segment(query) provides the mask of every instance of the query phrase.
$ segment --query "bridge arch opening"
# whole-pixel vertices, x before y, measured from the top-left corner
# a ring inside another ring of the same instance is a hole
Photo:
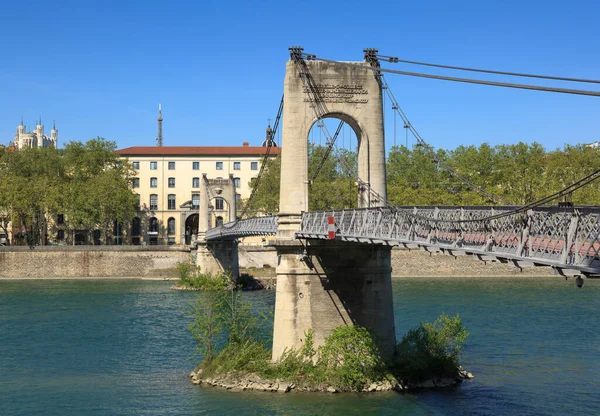
[[[314,118],[307,134],[308,148],[308,180],[310,184],[308,191],[308,211],[350,208],[355,208],[361,204],[359,193],[360,191],[359,183],[368,182],[368,178],[359,177],[358,156],[369,151],[364,147],[369,145],[364,139],[361,143],[361,129],[357,120],[351,116],[343,113],[330,113],[319,119]],[[335,138],[334,146],[330,147],[329,143]]]

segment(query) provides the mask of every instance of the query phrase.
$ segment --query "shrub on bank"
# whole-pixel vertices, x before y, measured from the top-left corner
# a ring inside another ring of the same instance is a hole
[[[180,280],[178,285],[192,289],[211,291],[228,290],[233,284],[230,275],[226,273],[220,273],[215,276],[209,273],[202,273],[200,267],[194,265],[189,262],[178,262],[176,266]]]
[[[394,375],[401,380],[405,380],[409,382],[420,382],[431,378],[456,377],[459,365],[460,350],[468,335],[458,315],[453,317],[443,314],[432,323],[424,322],[418,327],[409,330],[397,346],[396,356],[391,365]]]

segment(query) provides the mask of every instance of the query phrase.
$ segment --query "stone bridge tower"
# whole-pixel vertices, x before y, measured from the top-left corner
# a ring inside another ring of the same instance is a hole
[[[212,273],[213,275],[221,272],[231,272],[232,278],[237,279],[239,275],[239,266],[237,245],[237,241],[231,240],[207,242],[205,239],[205,233],[210,227],[210,202],[211,198],[222,198],[228,206],[228,222],[233,223],[236,219],[236,199],[235,184],[233,174],[230,174],[228,179],[208,179],[206,174],[202,174],[203,188],[200,194],[199,209],[199,220],[197,242],[198,242],[196,262],[197,266],[200,266],[202,272]]]
[[[357,324],[368,328],[378,337],[383,355],[388,358],[394,353],[395,337],[391,285],[390,247],[343,243],[338,241],[301,241],[294,238],[294,233],[300,229],[302,212],[308,211],[308,135],[311,128],[320,118],[338,118],[349,124],[358,138],[358,167],[357,190],[359,207],[383,206],[386,196],[385,150],[381,85],[376,72],[368,68],[369,63],[359,62],[362,68],[332,62],[296,60],[292,49],[292,58],[287,63],[284,90],[284,114],[282,135],[280,201],[280,210],[276,246],[278,251],[277,288],[273,349],[273,359],[280,357],[285,348],[302,346],[306,330],[313,329],[316,345],[320,345],[336,326]]]

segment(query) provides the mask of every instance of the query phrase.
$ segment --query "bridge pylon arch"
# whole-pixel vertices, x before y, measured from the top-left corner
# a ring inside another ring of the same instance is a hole
[[[284,116],[282,128],[280,203],[278,238],[292,239],[295,232],[299,230],[301,213],[308,211],[309,178],[308,173],[308,137],[311,127],[321,118],[338,118],[349,124],[356,134],[359,143],[358,154],[358,179],[361,184],[358,197],[360,207],[383,206],[386,196],[385,150],[382,93],[381,84],[372,70],[341,65],[336,63],[319,61],[304,61],[311,80],[312,89],[308,87],[295,61],[291,60],[286,63],[286,75],[284,85]],[[376,199],[375,194],[381,197]]]
[[[358,139],[358,200],[361,207],[383,206],[386,199],[386,181],[382,91],[380,81],[372,70],[341,65],[333,62],[315,61],[298,61],[293,58],[287,63],[284,91],[281,161],[280,208],[275,246],[278,254],[276,296],[272,359],[277,360],[287,348],[301,348],[309,330],[313,332],[315,346],[322,345],[327,337],[336,327],[344,325],[359,325],[369,328],[376,336],[383,356],[387,359],[393,355],[395,348],[395,332],[391,280],[391,247],[348,243],[334,240],[298,240],[295,233],[301,230],[302,213],[308,211],[308,138],[311,127],[320,119],[330,117],[341,119],[352,127]]]

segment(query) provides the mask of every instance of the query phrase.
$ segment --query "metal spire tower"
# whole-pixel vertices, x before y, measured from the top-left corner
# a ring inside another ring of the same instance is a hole
[[[162,125],[163,118],[162,117],[162,111],[161,104],[159,104],[159,110],[157,119],[158,123],[158,136],[156,140],[157,140],[157,146],[162,147],[163,145]]]

